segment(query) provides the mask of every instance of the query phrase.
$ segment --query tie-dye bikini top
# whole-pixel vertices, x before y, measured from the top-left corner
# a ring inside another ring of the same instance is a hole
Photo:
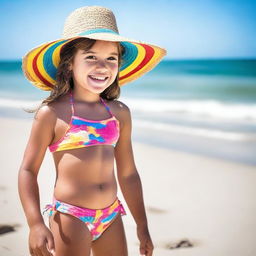
[[[90,146],[99,145],[110,145],[115,146],[119,137],[119,122],[112,113],[102,98],[100,99],[106,109],[111,115],[111,117],[106,119],[100,120],[89,120],[75,115],[73,94],[70,92],[70,102],[72,113],[71,122],[70,120],[69,126],[64,136],[59,140],[49,146],[49,150],[52,152],[81,148]]]

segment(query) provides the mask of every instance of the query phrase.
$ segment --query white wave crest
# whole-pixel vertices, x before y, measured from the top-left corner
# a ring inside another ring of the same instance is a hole
[[[256,140],[256,133],[252,134],[237,132],[224,131],[216,129],[208,129],[196,127],[191,127],[179,125],[172,124],[168,124],[157,122],[157,123],[149,121],[144,121],[136,119],[134,119],[133,122],[134,126],[141,128],[151,129],[170,132],[178,133],[179,134],[192,135],[205,137],[219,139],[233,141],[241,141],[252,140]]]
[[[236,120],[251,120],[256,121],[256,99],[254,104],[225,103],[213,100],[163,100],[155,99],[157,100],[145,99],[138,99],[124,98],[124,102],[134,111],[147,112],[159,112],[188,114],[208,118],[212,118]]]

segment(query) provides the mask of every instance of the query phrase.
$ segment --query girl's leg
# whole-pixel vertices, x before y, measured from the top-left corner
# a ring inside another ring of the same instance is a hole
[[[90,232],[84,222],[75,217],[71,215],[59,212],[55,212],[50,218],[49,222],[51,231],[52,231],[54,237],[55,247],[56,256],[69,256],[73,255],[78,256],[89,256],[91,248],[91,236]]]
[[[115,255],[122,256],[126,256],[128,255],[126,239],[123,223],[122,219],[120,214],[118,214],[111,224],[102,234],[98,239],[93,242],[92,243],[92,248],[93,256],[111,256]]]

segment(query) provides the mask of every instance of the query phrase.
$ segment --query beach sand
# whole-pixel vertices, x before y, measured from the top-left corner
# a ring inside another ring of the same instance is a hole
[[[256,170],[255,166],[244,165],[208,157],[165,149],[134,142],[133,147],[136,164],[142,181],[149,226],[155,247],[154,255],[159,256],[171,255],[176,256],[242,256],[256,256],[256,246],[255,242],[256,232]],[[23,211],[19,200],[17,188],[17,175],[31,127],[31,121],[22,119],[0,118],[1,126],[1,137],[2,145],[0,154],[2,166],[0,181],[0,225],[14,225],[16,231],[0,235],[0,256],[25,256],[29,255],[27,247],[28,229]],[[53,161],[50,153],[47,152],[40,171],[39,178],[41,201],[41,207],[51,202],[53,187],[55,178]],[[136,236],[136,227],[119,189],[119,195],[129,215],[123,217],[129,249],[129,255],[134,256],[139,255],[139,245]],[[188,239],[194,247],[186,248],[169,249],[170,245],[178,242],[183,239]]]

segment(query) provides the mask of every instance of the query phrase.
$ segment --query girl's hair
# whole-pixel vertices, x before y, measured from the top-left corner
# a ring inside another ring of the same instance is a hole
[[[28,112],[36,112],[35,116],[38,111],[42,106],[47,105],[52,102],[53,102],[61,96],[65,94],[69,91],[74,88],[74,85],[72,76],[72,72],[69,68],[74,58],[74,56],[78,49],[84,50],[86,51],[90,49],[96,42],[96,40],[87,38],[77,38],[63,46],[60,52],[60,61],[59,65],[57,69],[56,80],[56,84],[51,91],[50,95],[45,99],[42,102],[39,107],[33,110],[29,110]],[[118,82],[119,76],[119,72],[114,82],[100,94],[100,97],[107,100],[113,100],[119,98],[120,94],[120,88]],[[121,67],[122,56],[124,49],[119,42],[117,42],[118,50],[118,69]]]

